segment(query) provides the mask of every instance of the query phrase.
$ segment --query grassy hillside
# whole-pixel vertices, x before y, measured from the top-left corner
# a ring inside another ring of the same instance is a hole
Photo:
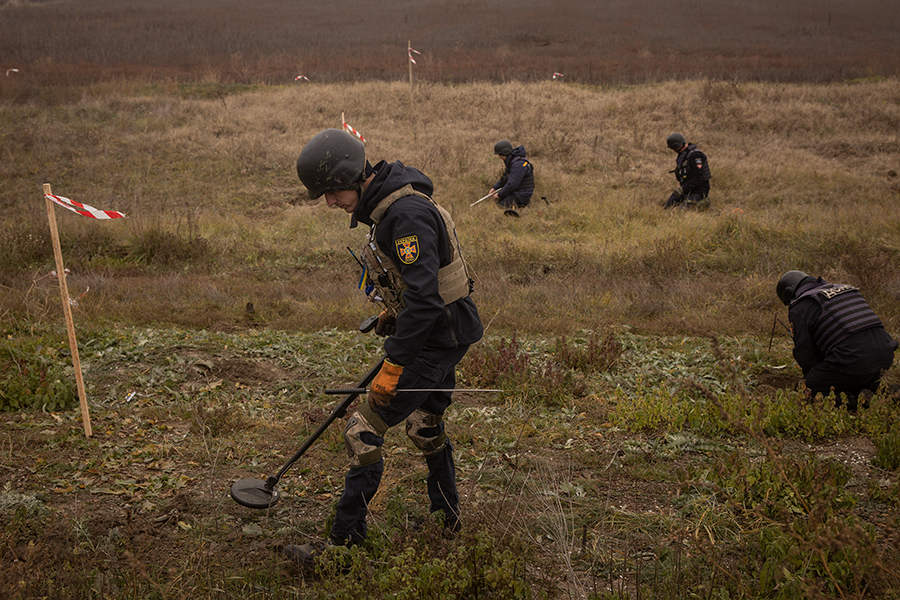
[[[356,265],[346,248],[360,245],[363,232],[349,229],[346,215],[307,199],[293,169],[299,149],[320,128],[339,127],[341,114],[367,138],[368,155],[419,167],[436,182],[436,198],[454,214],[468,258],[478,274],[477,299],[493,328],[560,334],[613,322],[656,332],[699,331],[723,334],[766,334],[780,305],[772,290],[780,273],[793,268],[861,286],[891,331],[898,330],[898,210],[900,155],[898,83],[892,80],[820,85],[733,84],[701,80],[622,88],[585,87],[556,83],[451,86],[424,84],[378,83],[249,88],[222,84],[109,84],[84,87],[78,99],[55,106],[0,104],[4,153],[0,250],[7,258],[0,269],[4,318],[59,318],[55,284],[45,276],[53,267],[40,185],[48,181],[59,195],[129,214],[129,220],[100,223],[63,211],[58,215],[73,294],[88,290],[78,307],[81,322],[158,323],[220,328],[243,324],[247,302],[254,303],[254,323],[289,329],[350,328],[370,311],[354,287]],[[709,155],[713,173],[712,210],[699,214],[663,211],[660,207],[673,185],[674,156],[663,143],[671,131],[681,131]],[[495,182],[500,167],[490,150],[500,137],[525,146],[536,167],[537,191],[532,206],[520,220],[506,218],[488,202],[469,207]]]

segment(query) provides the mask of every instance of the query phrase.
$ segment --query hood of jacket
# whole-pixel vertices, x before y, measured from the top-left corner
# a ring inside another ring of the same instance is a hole
[[[505,163],[508,167],[516,159],[522,159],[524,160],[527,156],[524,146],[520,145],[512,150],[509,155],[505,158]]]
[[[356,227],[358,221],[370,226],[374,224],[370,217],[371,213],[380,201],[395,191],[409,184],[417,191],[430,196],[434,193],[434,185],[430,178],[417,169],[403,165],[399,160],[393,163],[382,161],[374,166],[374,176],[366,189],[362,192],[359,203],[351,218],[351,228]]]

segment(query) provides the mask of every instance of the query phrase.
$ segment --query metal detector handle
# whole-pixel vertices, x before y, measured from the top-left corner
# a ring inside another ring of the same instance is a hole
[[[319,427],[304,443],[292,457],[281,469],[276,475],[268,477],[265,484],[267,489],[273,489],[284,474],[309,448],[336,419],[345,415],[348,408],[361,392],[357,392],[355,388],[352,393],[349,393],[339,405],[337,405],[330,415]],[[378,362],[365,376],[357,385],[364,392],[369,383],[374,379],[384,363],[385,357],[382,357]]]
[[[369,317],[362,321],[358,328],[361,333],[367,333],[374,329],[378,322],[379,317],[378,315],[374,315]]]

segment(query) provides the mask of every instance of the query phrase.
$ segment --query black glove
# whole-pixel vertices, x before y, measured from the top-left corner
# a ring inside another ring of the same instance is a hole
[[[378,335],[384,337],[394,334],[396,330],[396,317],[383,310],[378,316],[378,320],[373,331]]]

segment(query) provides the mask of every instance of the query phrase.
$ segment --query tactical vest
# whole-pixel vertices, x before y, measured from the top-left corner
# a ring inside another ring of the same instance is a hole
[[[855,286],[848,285],[825,284],[813,288],[803,293],[792,301],[791,306],[803,298],[814,298],[822,308],[821,316],[811,329],[813,340],[818,348],[824,353],[835,344],[845,339],[854,333],[874,327],[883,327],[882,323]]]
[[[520,157],[516,157],[505,166],[505,170],[498,183],[501,188],[507,184],[513,164],[518,160],[522,160],[522,167],[526,169],[526,173],[523,177],[516,191],[527,193],[533,193],[534,189],[534,165],[529,161]]]
[[[679,156],[681,160],[677,161],[677,165],[675,171],[676,176],[679,182],[683,182],[689,177],[690,162],[689,160],[693,154],[700,152],[696,146],[691,146],[686,152],[683,158]],[[700,173],[703,180],[708,182],[711,178],[711,174],[708,163],[708,160],[704,160],[702,169]]]
[[[375,235],[376,229],[388,208],[398,199],[409,196],[417,196],[429,201],[438,211],[444,223],[450,243],[450,263],[438,270],[439,293],[446,305],[468,296],[472,292],[473,282],[468,271],[468,267],[461,254],[454,222],[448,212],[427,195],[417,191],[409,184],[379,201],[370,216],[374,224],[367,235],[367,243],[363,248],[361,254],[366,271],[369,286],[366,291],[369,300],[380,305],[390,313],[396,315],[405,305],[402,297],[406,287],[401,277],[400,271],[390,256],[382,251],[377,244]]]

